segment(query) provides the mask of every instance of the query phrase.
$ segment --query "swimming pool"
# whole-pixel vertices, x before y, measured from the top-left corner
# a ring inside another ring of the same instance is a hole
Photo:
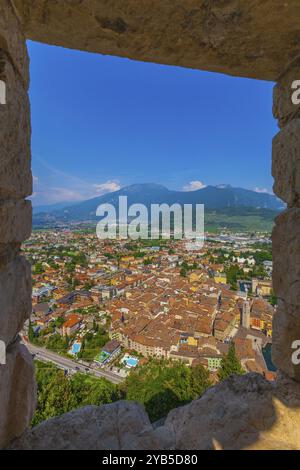
[[[77,342],[74,342],[70,351],[71,354],[74,355],[78,354],[78,353],[81,349],[81,343]]]
[[[131,367],[136,367],[137,363],[138,365],[138,360],[135,358],[129,357],[131,358],[127,359],[126,364]]]
[[[139,361],[138,359],[132,356],[130,356],[127,354],[125,354],[125,355],[121,361],[125,366],[130,368],[135,367],[138,365]]]

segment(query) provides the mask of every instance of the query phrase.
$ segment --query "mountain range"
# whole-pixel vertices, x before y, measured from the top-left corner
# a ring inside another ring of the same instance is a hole
[[[248,215],[265,216],[269,219],[274,217],[278,211],[282,210],[284,206],[281,200],[275,196],[267,193],[263,193],[241,188],[235,188],[229,185],[209,186],[193,191],[178,191],[170,190],[162,185],[152,183],[136,184],[121,188],[120,190],[113,192],[91,199],[74,204],[66,203],[62,203],[51,206],[34,207],[33,226],[45,226],[70,223],[93,221],[100,220],[96,215],[96,209],[101,204],[108,203],[118,207],[119,196],[127,196],[128,200],[128,206],[135,203],[143,204],[149,208],[151,204],[160,204],[165,203],[171,205],[175,203],[184,204],[205,204],[205,214],[224,214],[230,221],[230,217]]]

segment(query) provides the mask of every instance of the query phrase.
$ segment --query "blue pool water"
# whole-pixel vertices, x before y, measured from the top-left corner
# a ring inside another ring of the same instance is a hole
[[[126,360],[127,365],[129,365],[131,367],[136,367],[138,363],[138,359],[136,359],[131,357]]]
[[[266,364],[269,371],[276,372],[277,370],[277,369],[273,363],[271,353],[272,355],[272,347],[271,343],[268,343],[262,350],[262,351]]]
[[[72,347],[71,353],[75,355],[76,354],[80,351],[81,347],[81,343],[74,343]]]

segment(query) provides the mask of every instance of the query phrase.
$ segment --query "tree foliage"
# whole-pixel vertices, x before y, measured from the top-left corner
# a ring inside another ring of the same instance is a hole
[[[234,374],[239,375],[243,375],[245,372],[239,360],[236,355],[235,350],[234,344],[232,342],[227,353],[227,354],[223,356],[220,366],[218,370],[218,377],[220,381],[227,379],[230,375]]]
[[[129,375],[125,383],[120,386],[124,397],[128,400],[133,400],[143,404],[150,417],[151,421],[155,421],[167,415],[170,410],[181,405],[185,404],[198,397],[211,385],[208,372],[201,365],[191,369],[182,363],[163,360],[152,359],[145,365],[140,367]]]
[[[36,375],[38,390],[38,403],[36,412],[32,422],[33,425],[37,425],[42,421],[62,414],[77,408],[88,405],[100,405],[113,402],[119,398],[117,387],[103,378],[96,378],[77,373],[69,377],[65,375],[64,371],[49,363],[37,362],[35,363],[36,369]]]
[[[73,409],[88,405],[100,405],[113,402],[121,398],[139,402],[144,406],[152,422],[165,417],[171,409],[185,404],[201,396],[211,385],[208,370],[201,365],[189,367],[181,362],[173,362],[169,360],[152,358],[147,363],[132,371],[124,382],[117,386],[104,379],[100,379],[87,375],[77,373],[69,377],[65,375],[64,371],[51,364],[36,362],[36,372],[38,388],[38,406],[33,421],[33,425],[51,417],[58,416]],[[231,345],[227,354],[223,359],[218,374],[220,380],[224,380],[232,374],[243,374],[244,370],[236,356],[234,346]]]
[[[91,333],[87,333],[84,337],[82,343],[81,349],[77,357],[85,360],[92,361],[99,352],[102,347],[109,341],[109,337],[105,329],[99,327],[96,334]]]

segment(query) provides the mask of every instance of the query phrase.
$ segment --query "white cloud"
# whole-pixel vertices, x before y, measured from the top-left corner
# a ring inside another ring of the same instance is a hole
[[[52,204],[63,202],[78,202],[94,198],[107,193],[119,190],[121,187],[118,181],[109,180],[103,183],[95,184],[80,180],[72,182],[72,186],[69,181],[65,181],[70,185],[67,187],[62,185],[58,186],[47,185],[48,181],[42,181],[36,177],[34,179],[34,191],[31,197],[35,204],[35,205]]]
[[[196,181],[191,181],[186,185],[182,187],[183,191],[193,191],[205,188],[207,186],[204,183],[198,180],[194,180]]]
[[[111,192],[118,191],[121,187],[118,181],[109,180],[105,182],[100,184],[94,184],[93,186],[95,189],[98,195],[100,195]]]
[[[256,187],[255,186],[254,191],[258,193],[273,194],[273,193],[266,188],[262,188]]]
[[[81,200],[86,200],[111,192],[119,190],[121,187],[118,180],[108,180],[98,184],[93,182],[60,170],[51,165],[43,158],[39,155],[35,155],[35,160],[41,165],[43,172],[43,176],[41,177],[34,176],[33,179],[35,193],[34,198],[36,204],[50,204],[58,202],[77,202]],[[45,169],[47,170],[45,174]]]

